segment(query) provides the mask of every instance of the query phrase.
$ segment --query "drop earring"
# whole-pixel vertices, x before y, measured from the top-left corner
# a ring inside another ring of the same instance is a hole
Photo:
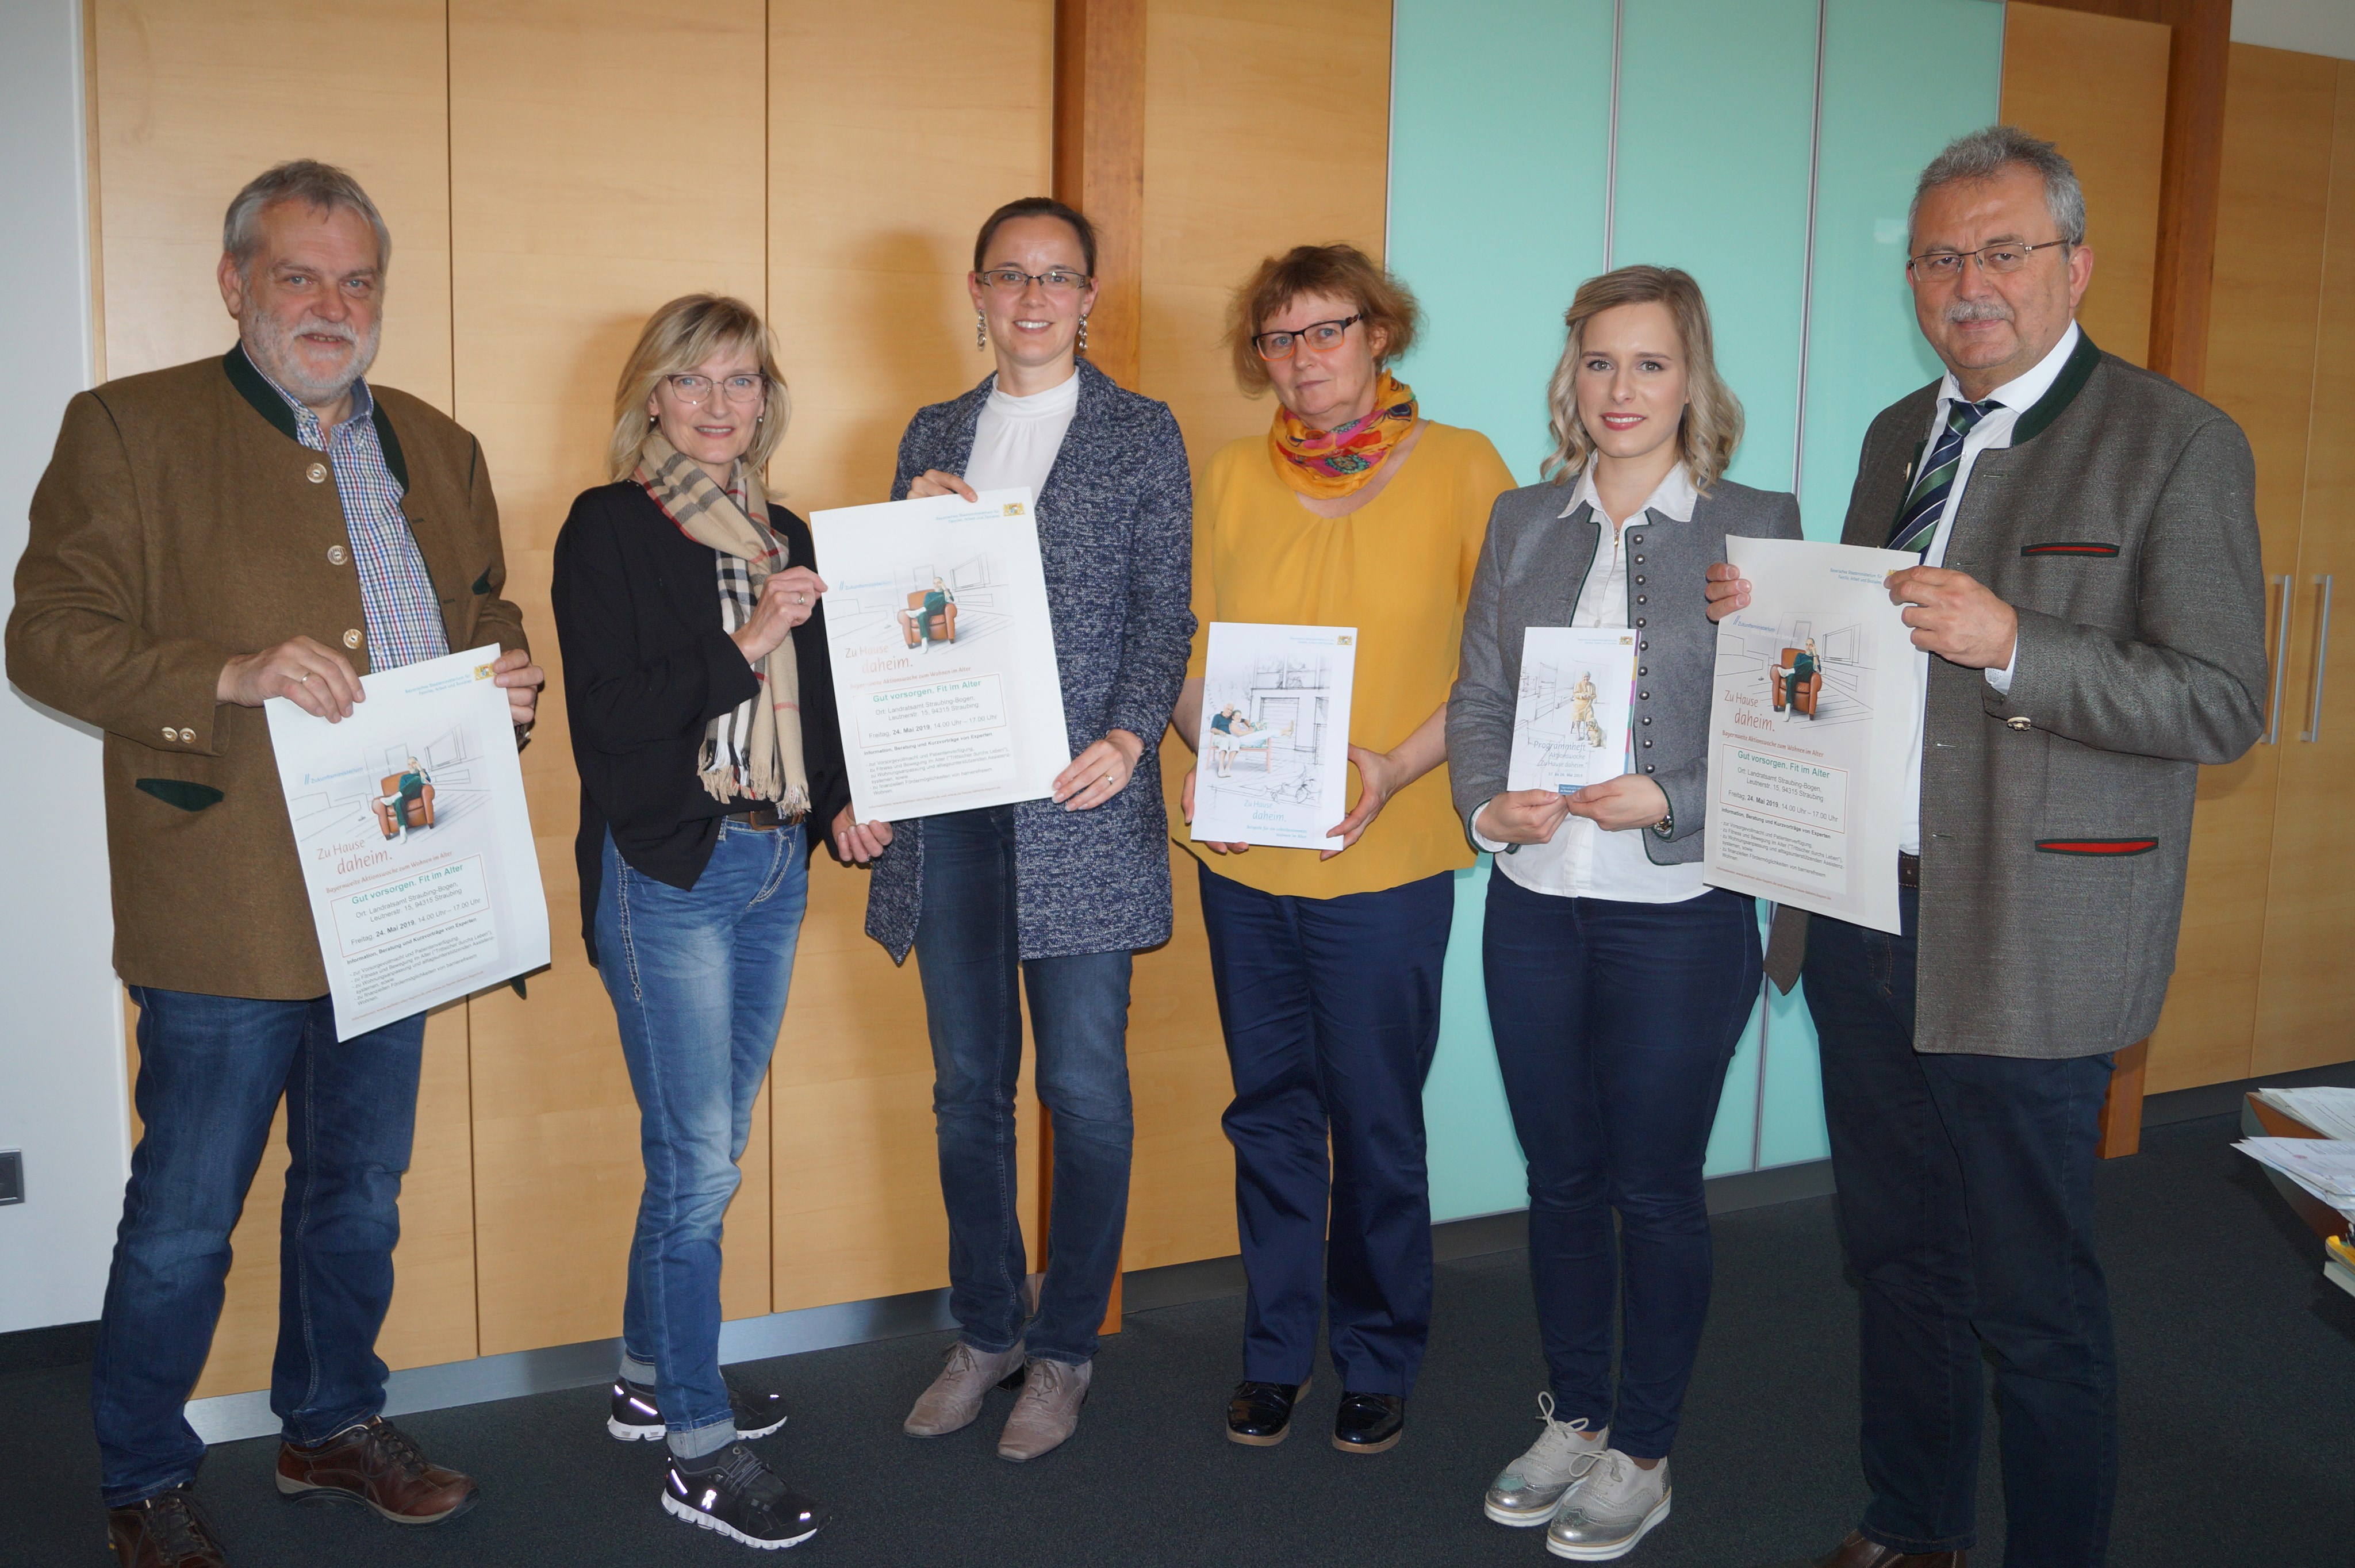
[[[1084,353],[1088,347],[1088,317],[1082,316],[1078,323],[1076,348],[1078,352]]]
[[[986,347],[986,317],[982,312],[976,309],[976,350],[979,351]]]

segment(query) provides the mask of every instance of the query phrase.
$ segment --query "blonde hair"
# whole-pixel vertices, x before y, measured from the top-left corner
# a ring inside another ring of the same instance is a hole
[[[1666,304],[1676,321],[1686,362],[1688,403],[1678,431],[1680,453],[1697,492],[1704,495],[1723,474],[1742,437],[1744,416],[1739,399],[1716,372],[1710,315],[1699,283],[1683,270],[1633,264],[1587,280],[1579,287],[1564,317],[1568,338],[1548,389],[1550,423],[1557,446],[1540,470],[1555,484],[1567,484],[1582,471],[1596,447],[1577,412],[1575,381],[1584,326],[1602,312],[1627,304],[1652,303]]]
[[[1378,333],[1384,341],[1374,360],[1380,368],[1409,353],[1417,336],[1422,312],[1411,290],[1362,251],[1348,243],[1324,246],[1298,246],[1280,257],[1266,257],[1230,299],[1225,338],[1240,389],[1254,397],[1271,387],[1269,375],[1252,340],[1268,320],[1305,295],[1321,294],[1350,300],[1370,341]]]
[[[751,306],[733,297],[700,293],[678,297],[657,308],[648,319],[621,374],[615,392],[615,421],[608,449],[608,474],[614,482],[627,479],[635,469],[644,438],[655,426],[645,408],[657,385],[667,376],[690,372],[717,353],[737,348],[755,356],[767,386],[763,414],[743,459],[756,474],[764,471],[783,435],[791,415],[790,392],[777,367],[774,338]]]

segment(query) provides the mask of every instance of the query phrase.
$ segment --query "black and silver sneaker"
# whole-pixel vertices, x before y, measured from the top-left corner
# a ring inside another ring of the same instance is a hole
[[[826,1519],[815,1502],[793,1491],[752,1450],[738,1440],[718,1453],[719,1468],[689,1474],[683,1471],[676,1455],[668,1459],[662,1498],[663,1508],[672,1515],[756,1549],[770,1550],[793,1547],[815,1535]]]
[[[610,1435],[620,1441],[650,1441],[664,1438],[667,1431],[651,1386],[617,1379],[613,1386],[611,1410],[607,1424]],[[779,1393],[750,1394],[730,1386],[730,1405],[739,1438],[751,1439],[766,1437],[779,1430],[788,1420],[783,1399]]]

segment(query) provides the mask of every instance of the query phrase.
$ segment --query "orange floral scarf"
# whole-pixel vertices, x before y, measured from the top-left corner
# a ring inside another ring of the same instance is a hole
[[[1303,496],[1321,499],[1340,497],[1355,492],[1371,478],[1385,457],[1416,427],[1417,407],[1412,389],[1384,370],[1380,375],[1372,412],[1330,432],[1311,429],[1279,403],[1268,440],[1276,473],[1288,485]]]

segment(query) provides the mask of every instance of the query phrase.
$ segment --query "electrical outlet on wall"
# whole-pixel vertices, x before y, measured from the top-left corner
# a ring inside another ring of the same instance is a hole
[[[21,1152],[14,1149],[0,1150],[0,1206],[25,1202]]]

